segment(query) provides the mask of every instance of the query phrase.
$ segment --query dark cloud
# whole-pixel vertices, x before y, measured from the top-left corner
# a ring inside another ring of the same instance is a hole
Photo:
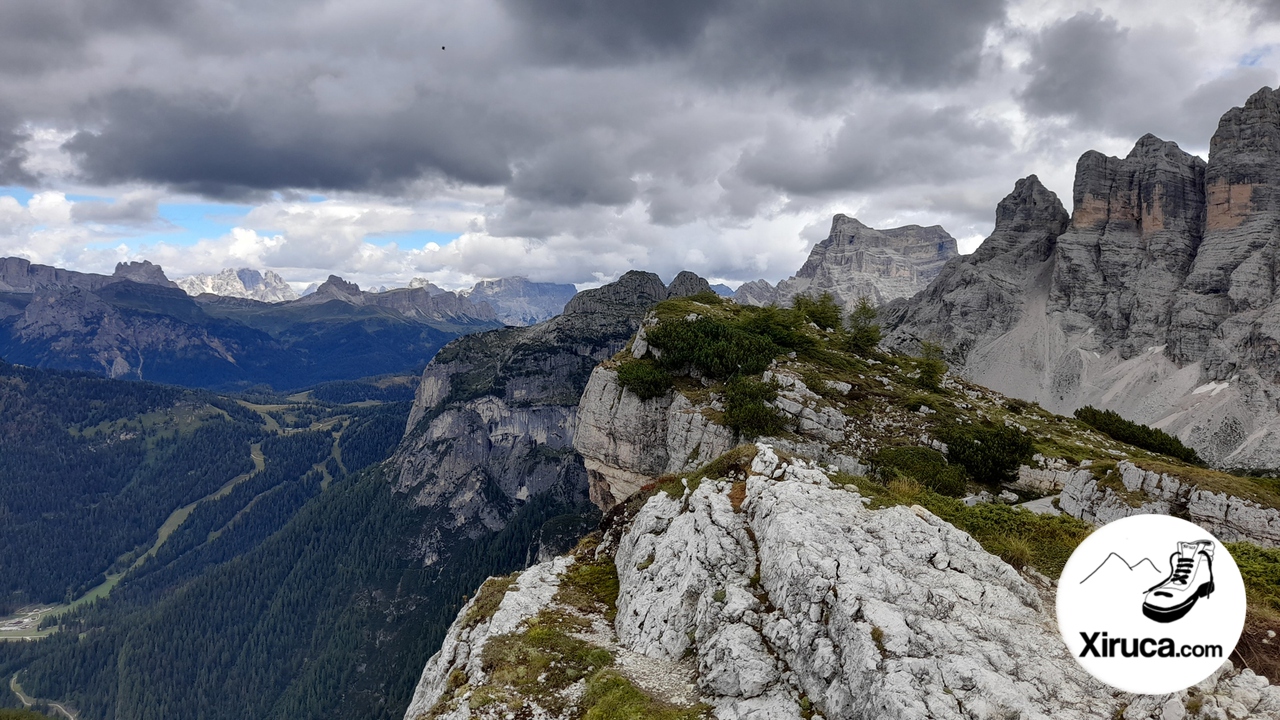
[[[113,225],[144,226],[154,224],[159,220],[158,210],[159,198],[153,194],[149,194],[122,198],[113,202],[90,200],[77,202],[70,208],[73,221]]]
[[[662,53],[689,51],[704,32],[708,22],[719,12],[733,7],[727,0],[616,0],[612,3],[593,0],[503,0],[503,4],[518,22],[522,38],[539,57],[549,61],[591,64],[603,62],[620,62]]]
[[[1193,63],[1185,62],[1182,38],[1173,30],[1159,25],[1140,29],[1123,29],[1115,19],[1095,12],[1080,13],[1048,26],[1033,40],[1031,58],[1025,67],[1031,79],[1018,96],[1024,108],[1034,116],[1068,118],[1078,128],[1095,128],[1117,136],[1136,139],[1149,132],[1191,148],[1206,148],[1220,116],[1232,106],[1241,104],[1251,93],[1275,80],[1274,70],[1240,65],[1209,81],[1202,81]]]
[[[519,34],[542,60],[580,64],[614,63],[661,55],[666,61],[675,57],[691,63],[693,72],[718,80],[779,83],[837,82],[843,86],[855,77],[868,76],[887,81],[929,86],[969,75],[975,70],[986,30],[1004,17],[1004,0],[952,0],[941,4],[932,0],[809,0],[798,2],[703,0],[629,0],[606,4],[590,0],[504,0],[519,25]]]
[[[589,139],[575,138],[557,142],[542,149],[532,160],[519,164],[507,191],[514,196],[527,200],[563,206],[579,206],[584,204],[621,205],[631,202],[636,197],[637,187],[631,176],[632,170],[624,160],[609,147],[607,138],[598,137]]]
[[[481,111],[455,103],[422,101],[403,111],[372,118],[319,115],[303,98],[243,96],[235,102],[213,96],[166,97],[148,90],[120,90],[94,104],[89,114],[100,130],[79,132],[65,144],[90,182],[105,184],[138,181],[160,184],[221,199],[284,188],[390,190],[425,175],[440,174],[457,181],[482,185],[502,184],[509,179],[506,151],[516,129]]]
[[[123,32],[166,28],[192,10],[192,3],[185,0],[5,0],[0,6],[0,73],[24,74],[83,64],[89,60],[85,52],[87,43],[101,32]]]
[[[4,113],[0,113],[0,185],[34,186],[39,182],[23,166],[29,156],[23,144],[30,138],[28,134],[20,130],[11,123],[6,123]]]
[[[1119,93],[1122,80],[1121,53],[1128,36],[1128,31],[1120,27],[1116,20],[1097,12],[1087,13],[1083,12],[1047,27],[1033,43],[1032,56],[1026,68],[1032,77],[1020,96],[1025,108],[1034,114],[1044,116],[1057,115],[1077,118],[1096,124],[1102,120],[1109,106],[1124,102],[1124,95]]]
[[[970,77],[976,70],[986,30],[1004,18],[1003,0],[856,0],[815,0],[779,3],[760,0],[737,6],[708,31],[700,62],[722,77],[757,80],[764,78],[784,83],[804,82],[843,85],[852,77],[866,76],[885,82],[928,87]]]
[[[894,109],[849,116],[830,140],[808,147],[798,144],[787,128],[775,128],[760,148],[744,156],[736,169],[748,181],[798,195],[819,196],[857,191],[879,190],[888,191],[901,186],[945,182],[978,171],[982,163],[1013,147],[1008,128],[994,121],[974,116],[959,106],[929,109],[903,104]]]

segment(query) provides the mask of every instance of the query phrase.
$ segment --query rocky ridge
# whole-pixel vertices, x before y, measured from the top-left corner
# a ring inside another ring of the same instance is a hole
[[[949,259],[957,255],[956,241],[939,226],[923,227],[913,225],[883,230],[872,229],[856,219],[843,215],[835,215],[829,236],[814,247],[805,263],[795,275],[774,287],[764,280],[753,281],[740,287],[734,296],[740,303],[754,305],[789,304],[792,298],[802,294],[815,296],[830,292],[842,306],[852,307],[863,297],[878,305],[893,299],[910,297],[926,287]]]
[[[263,272],[249,268],[227,268],[216,274],[198,274],[179,279],[176,284],[192,297],[205,293],[226,297],[245,298],[269,303],[289,301],[299,299],[299,295],[282,277],[270,270]]]
[[[1217,466],[1252,468],[1280,466],[1280,364],[1275,271],[1270,262],[1280,221],[1276,188],[1280,181],[1280,93],[1266,87],[1224,115],[1213,138],[1207,163],[1152,135],[1143,136],[1124,159],[1089,151],[1078,162],[1069,223],[1062,205],[1033,176],[1022,180],[999,206],[995,231],[972,256],[952,259],[924,293],[886,308],[882,317],[893,330],[886,344],[908,350],[922,340],[940,341],[948,348],[952,362],[974,381],[1066,414],[1083,405],[1115,410],[1129,419],[1169,431]]]
[[[313,292],[293,302],[300,306],[310,306],[335,301],[358,307],[378,307],[393,310],[406,317],[428,322],[478,321],[483,322],[496,322],[498,318],[492,307],[484,302],[474,302],[458,293],[444,292],[432,294],[427,287],[409,288],[397,288],[380,292],[362,291],[359,285],[344,280],[337,276],[331,275]]]
[[[741,469],[718,481],[709,478],[675,493],[657,491],[628,513],[614,513],[601,546],[543,563],[481,593],[460,613],[441,650],[427,665],[405,718],[506,718],[517,708],[533,717],[577,718],[611,697],[600,686],[648,703],[665,717],[765,718],[1165,718],[1186,716],[1193,702],[1205,717],[1280,717],[1280,690],[1248,670],[1237,671],[1228,664],[1192,690],[1165,696],[1130,696],[1107,688],[1088,676],[1069,655],[1056,632],[1048,594],[949,524],[920,507],[868,508],[870,500],[804,460],[784,460],[768,445],[757,445]],[[589,603],[569,602],[577,564],[610,563],[618,577],[616,601],[606,590]],[[550,658],[562,671],[530,683],[502,663],[529,647],[574,649]]]
[[[619,351],[631,337],[648,307],[674,294],[706,290],[706,281],[684,272],[668,288],[655,274],[631,271],[613,283],[577,294],[558,317],[527,327],[513,327],[461,338],[443,349],[424,370],[403,441],[394,459],[396,491],[409,494],[420,507],[448,508],[443,521],[426,529],[419,553],[429,565],[457,536],[472,537],[501,529],[520,508],[537,497],[553,497],[566,506],[586,502],[588,485],[582,459],[573,448],[579,400],[595,365]],[[552,551],[564,550],[552,542]]]

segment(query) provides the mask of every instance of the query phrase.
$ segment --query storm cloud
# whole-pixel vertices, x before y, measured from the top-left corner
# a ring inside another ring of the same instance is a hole
[[[990,228],[995,204],[1020,177],[1035,171],[1066,198],[1075,159],[1090,147],[1118,154],[1146,131],[1203,149],[1219,115],[1263,84],[1274,84],[1280,35],[1270,2],[1234,6],[1197,1],[1075,4],[1021,0],[815,0],[787,3],[758,0],[550,0],[255,2],[244,0],[15,0],[0,7],[0,184],[99,199],[45,199],[69,223],[10,222],[0,248],[67,264],[100,263],[142,255],[170,258],[176,273],[217,270],[220,263],[275,263],[299,281],[334,271],[383,285],[418,274],[457,280],[519,270],[546,280],[598,282],[638,265],[670,275],[684,266],[725,281],[790,275],[832,212],[857,213],[866,223],[942,223],[970,247]],[[131,239],[128,228],[153,228],[165,201],[243,203],[255,208],[235,233],[202,239],[197,252]],[[461,236],[450,245],[410,248],[382,238],[426,229]]]

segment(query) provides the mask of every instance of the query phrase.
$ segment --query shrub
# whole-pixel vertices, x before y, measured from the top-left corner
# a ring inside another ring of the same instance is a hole
[[[796,296],[793,301],[793,308],[805,321],[810,322],[822,329],[831,330],[837,330],[842,328],[843,311],[829,292],[825,292],[816,298],[805,295]]]
[[[745,331],[768,339],[780,348],[796,351],[805,351],[816,346],[815,339],[801,330],[803,323],[802,316],[793,309],[782,309],[775,306],[766,307],[749,307],[743,308],[737,321],[738,327]]]
[[[1099,410],[1091,406],[1086,406],[1075,411],[1075,417],[1095,429],[1119,441],[1150,451],[1170,456],[1193,465],[1200,465],[1204,464],[1193,449],[1187,447],[1177,438],[1161,430],[1126,420],[1111,410]]]
[[[664,395],[672,388],[674,381],[670,374],[649,360],[641,360],[629,359],[620,364],[617,370],[618,380],[622,387],[638,396],[642,400],[647,400]]]
[[[1019,466],[1031,460],[1034,450],[1031,437],[1016,427],[968,425],[949,425],[940,429],[937,436],[948,445],[948,460],[965,468],[971,477],[980,482],[990,485],[995,485],[1016,480]]]
[[[1269,608],[1274,611],[1280,611],[1280,549],[1265,549],[1246,543],[1231,543],[1226,546],[1231,553],[1237,564],[1245,583],[1247,593],[1251,603]]]
[[[944,456],[939,452],[928,447],[914,446],[886,448],[879,451],[872,459],[873,464],[878,467],[898,470],[916,479],[935,492],[952,497],[960,497],[965,495],[967,476],[963,468],[949,464]]]
[[[745,439],[778,434],[783,428],[783,423],[776,410],[767,404],[775,399],[777,395],[775,384],[745,377],[736,377],[726,384],[724,394],[725,424]]]
[[[878,345],[881,339],[881,328],[876,322],[878,311],[866,297],[861,297],[851,315],[848,324],[848,333],[845,338],[844,344],[847,351],[864,356],[870,354]]]
[[[733,323],[710,317],[701,317],[694,320],[677,319],[663,322],[647,333],[649,343],[662,351],[657,363],[658,367],[668,371],[679,372],[692,365],[708,377],[723,380],[739,374],[757,374],[768,368],[772,360],[780,351],[777,345],[767,337],[747,331]]]
[[[919,372],[917,381],[920,386],[933,392],[941,391],[941,382],[948,368],[943,358],[943,348],[936,343],[926,341],[921,343],[921,356],[915,360]]]

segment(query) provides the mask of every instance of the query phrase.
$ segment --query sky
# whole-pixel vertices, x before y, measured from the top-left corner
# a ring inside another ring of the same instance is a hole
[[[419,276],[453,289],[503,275],[594,286],[635,268],[670,277],[683,268],[726,283],[790,277],[840,212],[876,227],[940,224],[970,253],[992,229],[996,203],[1032,172],[1069,205],[1075,162],[1088,149],[1123,156],[1148,131],[1205,158],[1219,116],[1263,86],[1277,85],[1280,0],[1112,0],[1096,3],[1006,0],[536,0],[6,0],[0,4],[0,255],[108,274],[119,261],[149,259],[175,278],[237,266],[274,270],[300,287],[334,273],[365,285],[402,285]]]

